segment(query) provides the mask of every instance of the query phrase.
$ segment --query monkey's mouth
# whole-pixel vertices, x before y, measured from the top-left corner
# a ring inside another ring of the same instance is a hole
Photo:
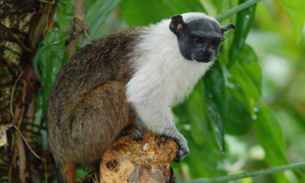
[[[195,60],[199,62],[207,63],[213,61],[213,57],[194,57]]]
[[[214,60],[214,55],[210,53],[206,53],[204,54],[197,54],[197,55],[195,54],[193,55],[193,59],[199,62],[203,62],[205,63],[210,62]]]

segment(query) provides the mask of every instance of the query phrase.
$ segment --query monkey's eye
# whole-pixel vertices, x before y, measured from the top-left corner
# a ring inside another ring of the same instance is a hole
[[[195,39],[194,37],[194,41],[197,43],[202,43],[203,41],[200,37],[196,37]]]
[[[212,38],[211,44],[215,46],[216,44],[217,46],[219,42],[217,40],[213,39]]]

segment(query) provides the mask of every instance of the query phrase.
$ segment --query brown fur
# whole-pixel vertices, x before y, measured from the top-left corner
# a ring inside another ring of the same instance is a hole
[[[98,161],[106,149],[110,146],[121,131],[128,123],[130,108],[126,101],[125,90],[125,86],[130,79],[133,73],[132,68],[132,60],[127,56],[132,50],[139,32],[143,28],[131,28],[127,30],[120,30],[109,34],[80,49],[78,53],[71,57],[69,61],[60,72],[51,92],[48,102],[48,123],[49,143],[53,153],[61,178],[61,182],[75,182],[75,178],[71,180],[71,177],[75,177],[75,173],[70,173],[75,171],[75,163],[81,163],[93,168]]]

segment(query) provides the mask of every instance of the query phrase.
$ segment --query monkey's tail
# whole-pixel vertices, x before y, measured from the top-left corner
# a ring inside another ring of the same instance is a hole
[[[56,164],[58,168],[57,179],[58,183],[75,183],[76,181],[76,176],[75,172],[76,166],[75,162],[72,161],[68,162],[62,162],[56,161]]]

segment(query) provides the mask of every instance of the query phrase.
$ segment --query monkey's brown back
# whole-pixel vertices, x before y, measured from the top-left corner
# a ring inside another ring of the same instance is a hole
[[[115,139],[120,132],[128,123],[129,109],[125,96],[125,86],[132,76],[132,60],[128,57],[142,28],[132,28],[127,30],[120,30],[109,34],[102,38],[96,40],[91,44],[84,47],[70,59],[60,72],[51,92],[48,102],[48,116],[49,142],[58,167],[68,162],[77,162],[85,164],[89,166],[93,166]]]

